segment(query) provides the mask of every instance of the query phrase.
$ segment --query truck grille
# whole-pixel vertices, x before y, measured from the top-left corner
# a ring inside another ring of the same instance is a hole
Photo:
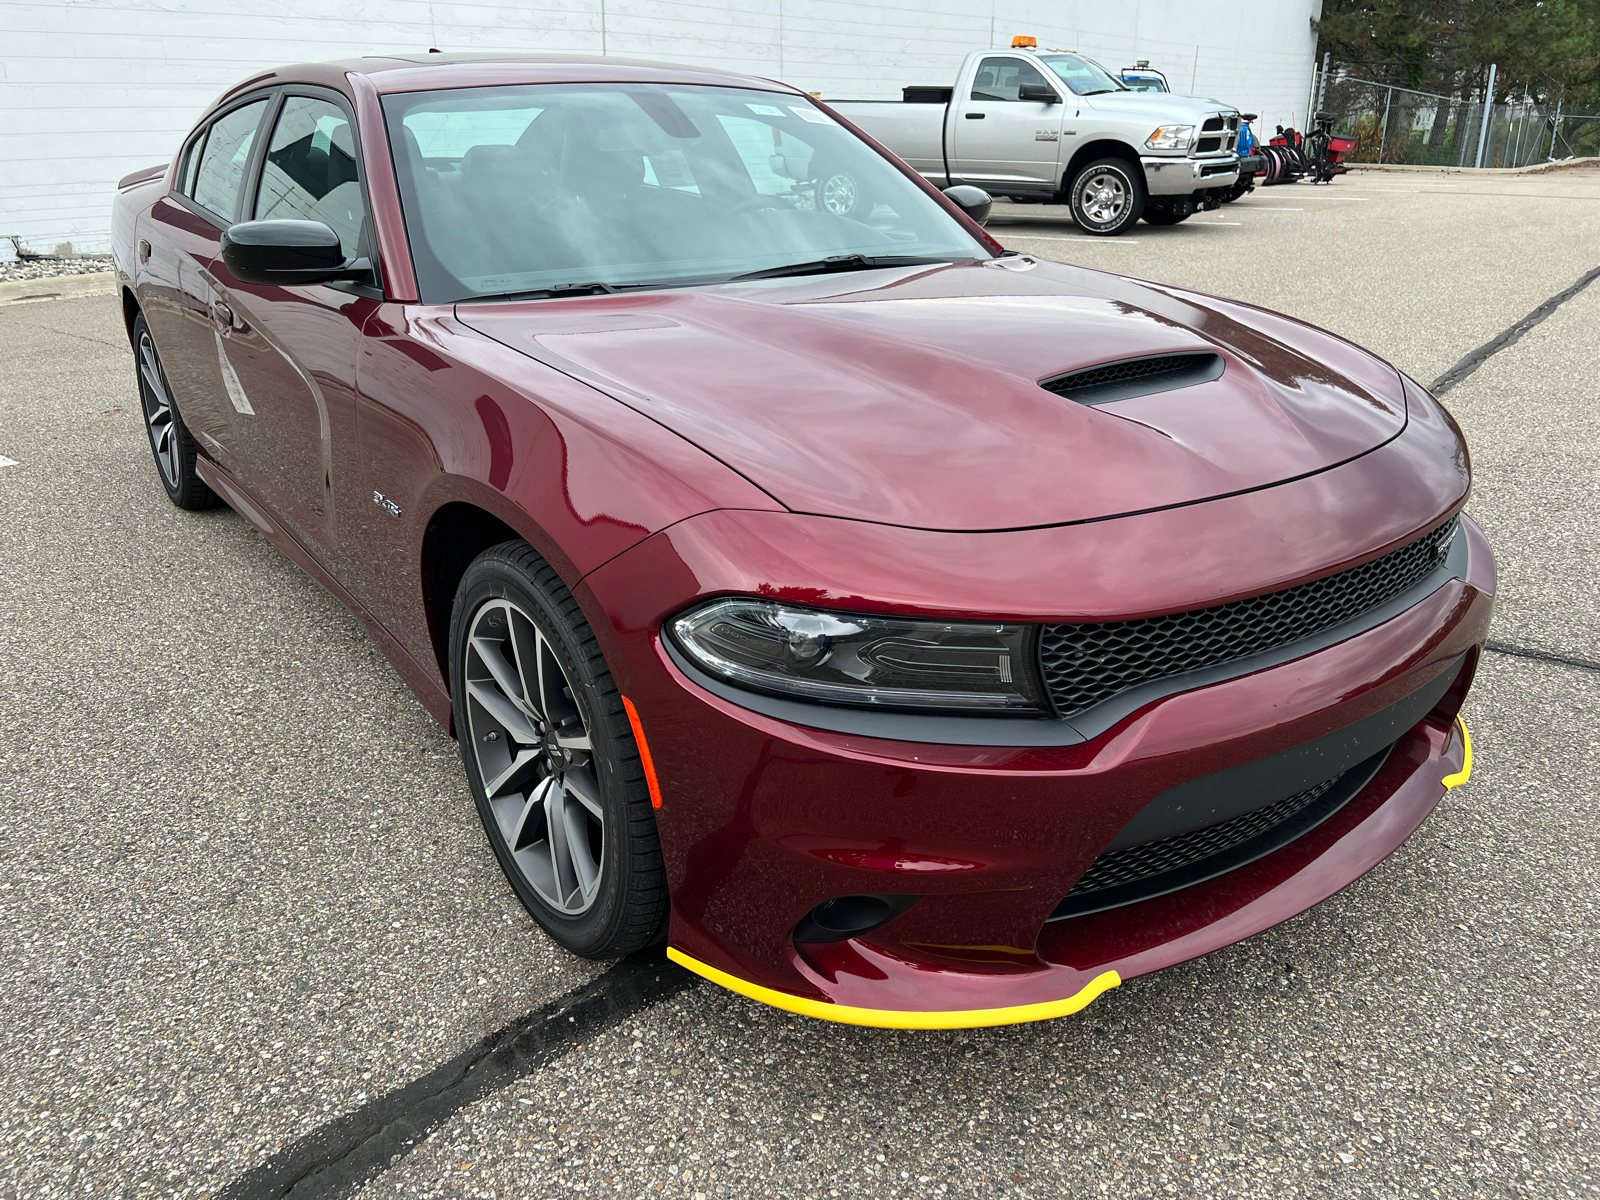
[[[1277,592],[1187,612],[1117,622],[1047,625],[1042,628],[1041,655],[1045,684],[1059,713],[1068,718],[1131,688],[1277,648],[1321,632],[1367,612],[1419,582],[1441,563],[1459,526],[1456,517],[1386,555],[1342,572]]]
[[[1197,153],[1209,153],[1218,151],[1221,147],[1221,138],[1217,137],[1206,137],[1200,139],[1197,144]]]

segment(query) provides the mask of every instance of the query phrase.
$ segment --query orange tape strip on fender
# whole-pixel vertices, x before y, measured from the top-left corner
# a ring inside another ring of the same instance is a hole
[[[1443,777],[1442,783],[1447,791],[1466,782],[1470,777],[1473,764],[1473,753],[1470,735],[1464,721],[1458,714],[1457,721],[1461,733],[1464,749],[1464,761],[1460,771]]]
[[[799,997],[742,980],[669,946],[666,954],[673,961],[707,979],[747,997],[787,1011],[831,1021],[871,1027],[905,1029],[950,1029],[1005,1025],[1049,1019],[1078,1012],[1105,991],[1120,985],[1120,977],[1114,969],[1100,974],[1074,995],[1056,1001],[987,1009],[932,1011],[890,1010],[846,1006]]]
[[[662,795],[653,760],[638,713],[633,703],[625,696],[621,696],[637,745],[653,808],[658,809],[662,808]]]

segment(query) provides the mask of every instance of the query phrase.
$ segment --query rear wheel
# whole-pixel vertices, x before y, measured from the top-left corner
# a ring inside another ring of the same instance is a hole
[[[554,570],[526,542],[514,541],[489,549],[470,565],[458,589],[451,625],[451,682],[457,734],[468,779],[491,846],[517,897],[546,931],[566,948],[586,957],[613,958],[653,944],[665,934],[668,906],[665,876],[650,796],[628,716],[601,650],[576,601]]]
[[[839,216],[865,218],[873,209],[873,201],[868,197],[858,176],[852,171],[825,166],[817,174],[814,185],[815,204],[817,209]]]
[[[1143,182],[1138,169],[1122,159],[1107,158],[1090,163],[1077,174],[1068,190],[1068,200],[1074,220],[1085,233],[1103,236],[1114,236],[1124,232],[1138,221],[1145,208],[1146,200]]]
[[[171,501],[179,507],[190,510],[203,510],[217,506],[221,500],[196,473],[197,448],[180,415],[145,318],[140,314],[134,319],[132,331],[142,414],[160,479]]]

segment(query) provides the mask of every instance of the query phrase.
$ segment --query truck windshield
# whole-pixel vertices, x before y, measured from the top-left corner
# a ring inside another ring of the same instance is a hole
[[[1113,91],[1128,90],[1122,82],[1091,60],[1072,54],[1054,54],[1039,57],[1062,79],[1076,95],[1091,95]]]
[[[589,83],[475,88],[386,95],[383,104],[414,264],[424,302],[445,303],[486,297],[712,283],[740,276],[781,275],[788,266],[824,263],[829,270],[918,261],[968,261],[993,257],[956,218],[896,168],[801,95],[719,87]]]

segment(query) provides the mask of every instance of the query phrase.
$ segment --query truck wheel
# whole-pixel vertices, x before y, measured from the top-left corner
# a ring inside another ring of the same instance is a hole
[[[852,171],[825,166],[816,176],[814,193],[816,208],[834,215],[849,217],[864,217],[870,214],[875,204],[866,194],[858,177]]]
[[[1074,220],[1084,232],[1092,235],[1113,236],[1124,232],[1138,221],[1145,208],[1145,195],[1143,181],[1137,169],[1121,159],[1107,158],[1090,163],[1079,172],[1068,189],[1068,200]]]

